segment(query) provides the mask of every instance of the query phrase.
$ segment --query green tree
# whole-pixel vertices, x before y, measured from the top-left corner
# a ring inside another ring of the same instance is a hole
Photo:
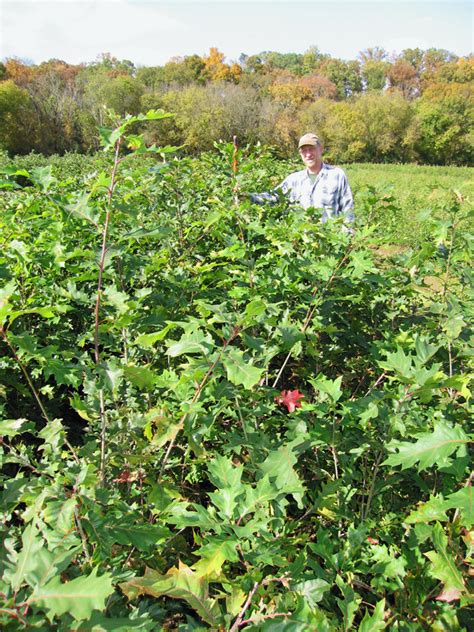
[[[472,164],[474,157],[474,104],[474,91],[472,85],[452,84],[444,92],[438,91],[437,97],[427,92],[415,103],[418,124],[420,129],[420,137],[416,146],[422,160],[431,164]],[[437,90],[434,85],[431,90]]]
[[[270,51],[260,53],[259,56],[262,60],[264,64],[268,66],[269,70],[278,69],[288,71],[296,75],[300,75],[303,74],[303,61],[304,57],[302,54],[292,53],[282,53]]]
[[[398,93],[379,94],[371,93],[359,97],[353,104],[353,109],[361,123],[361,140],[364,146],[364,161],[373,162],[407,161],[413,159],[414,155],[413,149],[416,138],[416,127],[413,121],[414,112],[411,104]]]
[[[342,99],[349,97],[362,91],[362,80],[360,72],[360,63],[357,61],[351,61],[347,62],[339,59],[330,59],[322,64],[319,70],[320,74],[328,78],[336,86],[339,98]]]
[[[146,92],[161,92],[166,82],[165,77],[164,67],[158,66],[152,67],[144,67],[137,69],[136,78],[144,87]]]
[[[11,154],[25,154],[36,148],[37,135],[38,131],[38,122],[32,100],[26,90],[18,86],[11,80],[0,82],[0,147],[6,150]]]
[[[205,81],[204,73],[205,69],[205,62],[200,56],[196,55],[190,55],[192,56],[178,57],[172,59],[164,65],[162,69],[163,73],[163,79],[168,85],[173,84],[181,86],[186,86],[195,83],[203,84]]]
[[[132,114],[136,114],[140,111],[141,97],[144,91],[143,85],[136,79],[130,76],[125,75],[111,76],[102,70],[102,71],[90,73],[90,72],[83,73],[80,79],[83,86],[84,94],[83,101],[85,109],[91,115],[93,120],[99,125],[104,125],[106,118],[106,109],[110,108],[122,115],[126,113]]]
[[[361,72],[362,79],[366,90],[369,91],[379,91],[383,90],[386,84],[389,65],[386,61],[369,60],[362,65]]]
[[[330,58],[330,56],[326,54],[320,52],[317,46],[312,46],[307,49],[303,55],[302,64],[302,68],[303,74],[312,74],[319,69],[321,63]]]

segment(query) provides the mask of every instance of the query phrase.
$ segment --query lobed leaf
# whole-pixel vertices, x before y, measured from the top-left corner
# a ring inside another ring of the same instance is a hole
[[[46,611],[48,617],[51,621],[55,618],[69,612],[77,621],[89,618],[94,610],[103,610],[106,599],[114,592],[110,574],[106,573],[98,578],[96,567],[88,576],[82,576],[62,584],[60,578],[56,577],[45,585],[36,589],[27,601],[28,605],[34,605]]]
[[[454,557],[447,550],[448,544],[448,540],[440,524],[436,523],[433,532],[433,540],[436,551],[430,551],[424,554],[431,561],[430,574],[443,583],[443,590],[438,599],[446,601],[451,601],[459,599],[466,590],[462,576],[456,565]]]
[[[382,464],[396,466],[400,464],[403,470],[417,465],[418,472],[434,465],[443,466],[448,463],[448,457],[453,453],[461,446],[470,442],[470,438],[464,432],[459,425],[451,426],[446,421],[439,421],[435,424],[433,432],[418,434],[415,442],[408,442],[392,441],[386,446],[390,450],[398,450],[395,454],[390,455]]]
[[[150,569],[146,569],[145,577],[136,578],[118,585],[130,600],[145,594],[155,597],[166,596],[186,601],[190,607],[194,609],[202,619],[212,626],[218,626],[221,621],[221,613],[217,602],[209,597],[209,583],[205,578],[192,571],[186,564],[179,562],[178,568],[172,567],[164,576]]]
[[[253,366],[244,359],[244,354],[240,350],[233,348],[228,348],[222,357],[222,362],[227,372],[227,376],[230,382],[236,385],[242,385],[245,389],[250,389],[256,385],[261,378],[264,369]]]

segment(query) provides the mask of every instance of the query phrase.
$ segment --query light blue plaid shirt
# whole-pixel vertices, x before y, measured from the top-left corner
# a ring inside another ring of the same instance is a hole
[[[346,221],[350,222],[354,221],[353,202],[353,196],[346,175],[342,169],[323,163],[321,169],[314,182],[310,177],[307,169],[292,173],[280,184],[274,192],[257,194],[251,196],[252,201],[262,204],[266,202],[275,203],[278,199],[278,191],[282,191],[290,201],[299,205],[305,209],[312,207],[323,210],[322,221],[324,222],[331,218],[344,215]]]

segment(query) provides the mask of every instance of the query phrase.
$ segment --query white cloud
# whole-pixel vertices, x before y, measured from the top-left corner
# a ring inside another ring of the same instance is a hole
[[[32,59],[37,63],[52,58],[60,58],[71,63],[94,60],[101,52],[109,52],[120,58],[129,58],[137,64],[154,58],[167,59],[173,55],[173,45],[189,33],[189,25],[173,17],[164,9],[152,4],[126,2],[122,0],[67,0],[63,1],[21,0],[14,2],[2,0],[0,57],[13,56]]]
[[[175,55],[206,54],[215,45],[231,60],[238,59],[240,53],[253,54],[266,50],[285,52],[302,52],[310,46],[317,46],[321,52],[348,59],[354,59],[358,52],[368,47],[381,46],[389,52],[418,47],[424,49],[431,47],[445,48],[459,55],[466,55],[472,50],[472,3],[467,0],[414,0],[410,2],[396,0],[83,0],[0,0],[0,58],[15,56],[38,63],[53,58],[59,58],[71,63],[94,61],[99,54],[108,52],[121,59],[128,59],[137,65],[161,65]]]

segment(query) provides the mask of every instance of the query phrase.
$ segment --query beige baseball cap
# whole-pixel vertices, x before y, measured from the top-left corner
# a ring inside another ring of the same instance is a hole
[[[316,146],[322,145],[321,144],[321,142],[319,138],[316,134],[312,133],[308,133],[304,135],[299,139],[298,149],[305,145]]]

